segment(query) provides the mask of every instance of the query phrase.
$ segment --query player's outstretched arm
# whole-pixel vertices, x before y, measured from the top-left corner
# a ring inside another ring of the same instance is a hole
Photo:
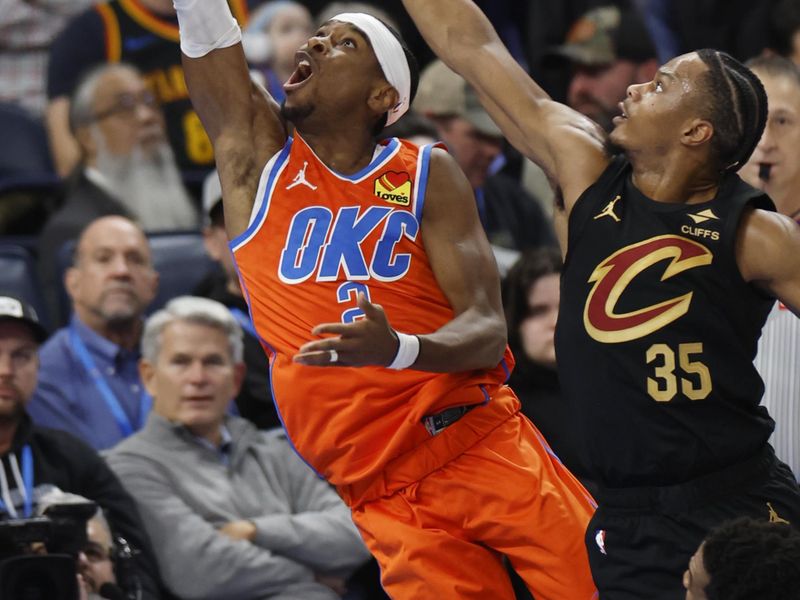
[[[498,366],[506,345],[506,327],[501,304],[499,277],[495,261],[478,216],[472,189],[456,162],[443,150],[435,149],[432,153],[429,180],[423,212],[422,233],[427,255],[438,283],[453,308],[455,318],[435,332],[419,336],[419,353],[409,368],[435,372],[457,372]],[[311,334],[337,336],[309,342],[301,347],[294,360],[303,364],[317,366],[358,366],[371,365],[390,366],[398,357],[398,337],[381,307],[370,303],[362,295],[359,299],[359,307],[366,317],[350,324],[333,323],[316,326]],[[337,362],[331,363],[331,349],[336,352]]]
[[[282,147],[286,138],[286,130],[279,114],[279,107],[264,89],[252,82],[241,44],[241,33],[226,0],[174,0],[179,21],[185,78],[192,103],[212,142],[222,185],[226,227],[229,237],[235,237],[244,231],[247,227],[261,172],[268,159]]]
[[[744,279],[757,285],[774,295],[799,317],[800,315],[800,227],[790,218],[780,214],[761,210],[753,210],[744,216],[738,233],[736,251],[737,264]]]
[[[561,188],[567,211],[585,189],[594,182],[608,163],[604,131],[586,117],[562,104],[552,101],[544,90],[526,74],[509,53],[484,15],[471,0],[402,0],[426,41],[441,59],[462,76],[473,86],[487,110],[509,141],[522,153],[541,166]]]

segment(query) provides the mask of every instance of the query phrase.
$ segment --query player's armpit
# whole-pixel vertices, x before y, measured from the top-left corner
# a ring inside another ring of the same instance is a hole
[[[442,150],[436,149],[432,152],[429,180],[423,212],[422,227],[423,240],[431,267],[438,283],[454,310],[455,318],[434,333],[420,336],[420,354],[412,368],[437,372],[455,372],[483,368],[493,368],[500,362],[506,345],[506,328],[501,305],[499,277],[495,261],[479,219],[473,192],[464,175],[452,157]]]
[[[743,215],[737,238],[736,251],[737,264],[744,279],[757,285],[777,297],[796,314],[800,317],[800,227],[792,219],[777,213],[755,209]]]
[[[213,144],[223,192],[226,229],[231,240],[246,230],[262,170],[269,158],[281,149],[287,138],[285,125],[280,116],[278,106],[261,87],[252,82],[240,43],[229,47],[214,50],[198,59],[183,57],[184,71],[192,102]]]

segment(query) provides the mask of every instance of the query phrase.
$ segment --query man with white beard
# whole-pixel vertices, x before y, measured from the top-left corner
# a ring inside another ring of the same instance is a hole
[[[81,147],[82,161],[72,175],[63,206],[48,221],[39,237],[40,274],[46,287],[54,283],[56,256],[66,241],[76,238],[87,224],[101,216],[114,215],[126,216],[138,222],[147,233],[162,230],[195,229],[198,225],[197,211],[182,184],[179,171],[166,137],[163,117],[156,100],[135,68],[127,64],[106,64],[89,72],[78,86],[71,102],[70,126]],[[51,311],[57,304],[57,292],[51,288],[47,294]]]

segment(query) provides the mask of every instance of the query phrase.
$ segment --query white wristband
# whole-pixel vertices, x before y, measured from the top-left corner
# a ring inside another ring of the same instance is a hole
[[[420,349],[420,342],[418,336],[406,334],[399,332],[395,332],[398,337],[399,345],[397,353],[393,361],[387,368],[398,370],[406,369],[415,363],[419,355]]]
[[[200,58],[215,49],[232,46],[241,41],[241,29],[233,16],[226,0],[172,0],[179,20],[181,51],[190,58]]]

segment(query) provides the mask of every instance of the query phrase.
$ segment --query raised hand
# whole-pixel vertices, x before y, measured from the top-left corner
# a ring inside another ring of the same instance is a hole
[[[306,342],[293,358],[294,362],[310,366],[360,366],[373,365],[386,366],[391,364],[397,352],[399,343],[397,335],[391,327],[381,306],[368,301],[364,293],[359,293],[358,305],[365,316],[351,323],[327,323],[318,325],[312,329],[312,335],[318,336],[329,335],[335,336]]]

